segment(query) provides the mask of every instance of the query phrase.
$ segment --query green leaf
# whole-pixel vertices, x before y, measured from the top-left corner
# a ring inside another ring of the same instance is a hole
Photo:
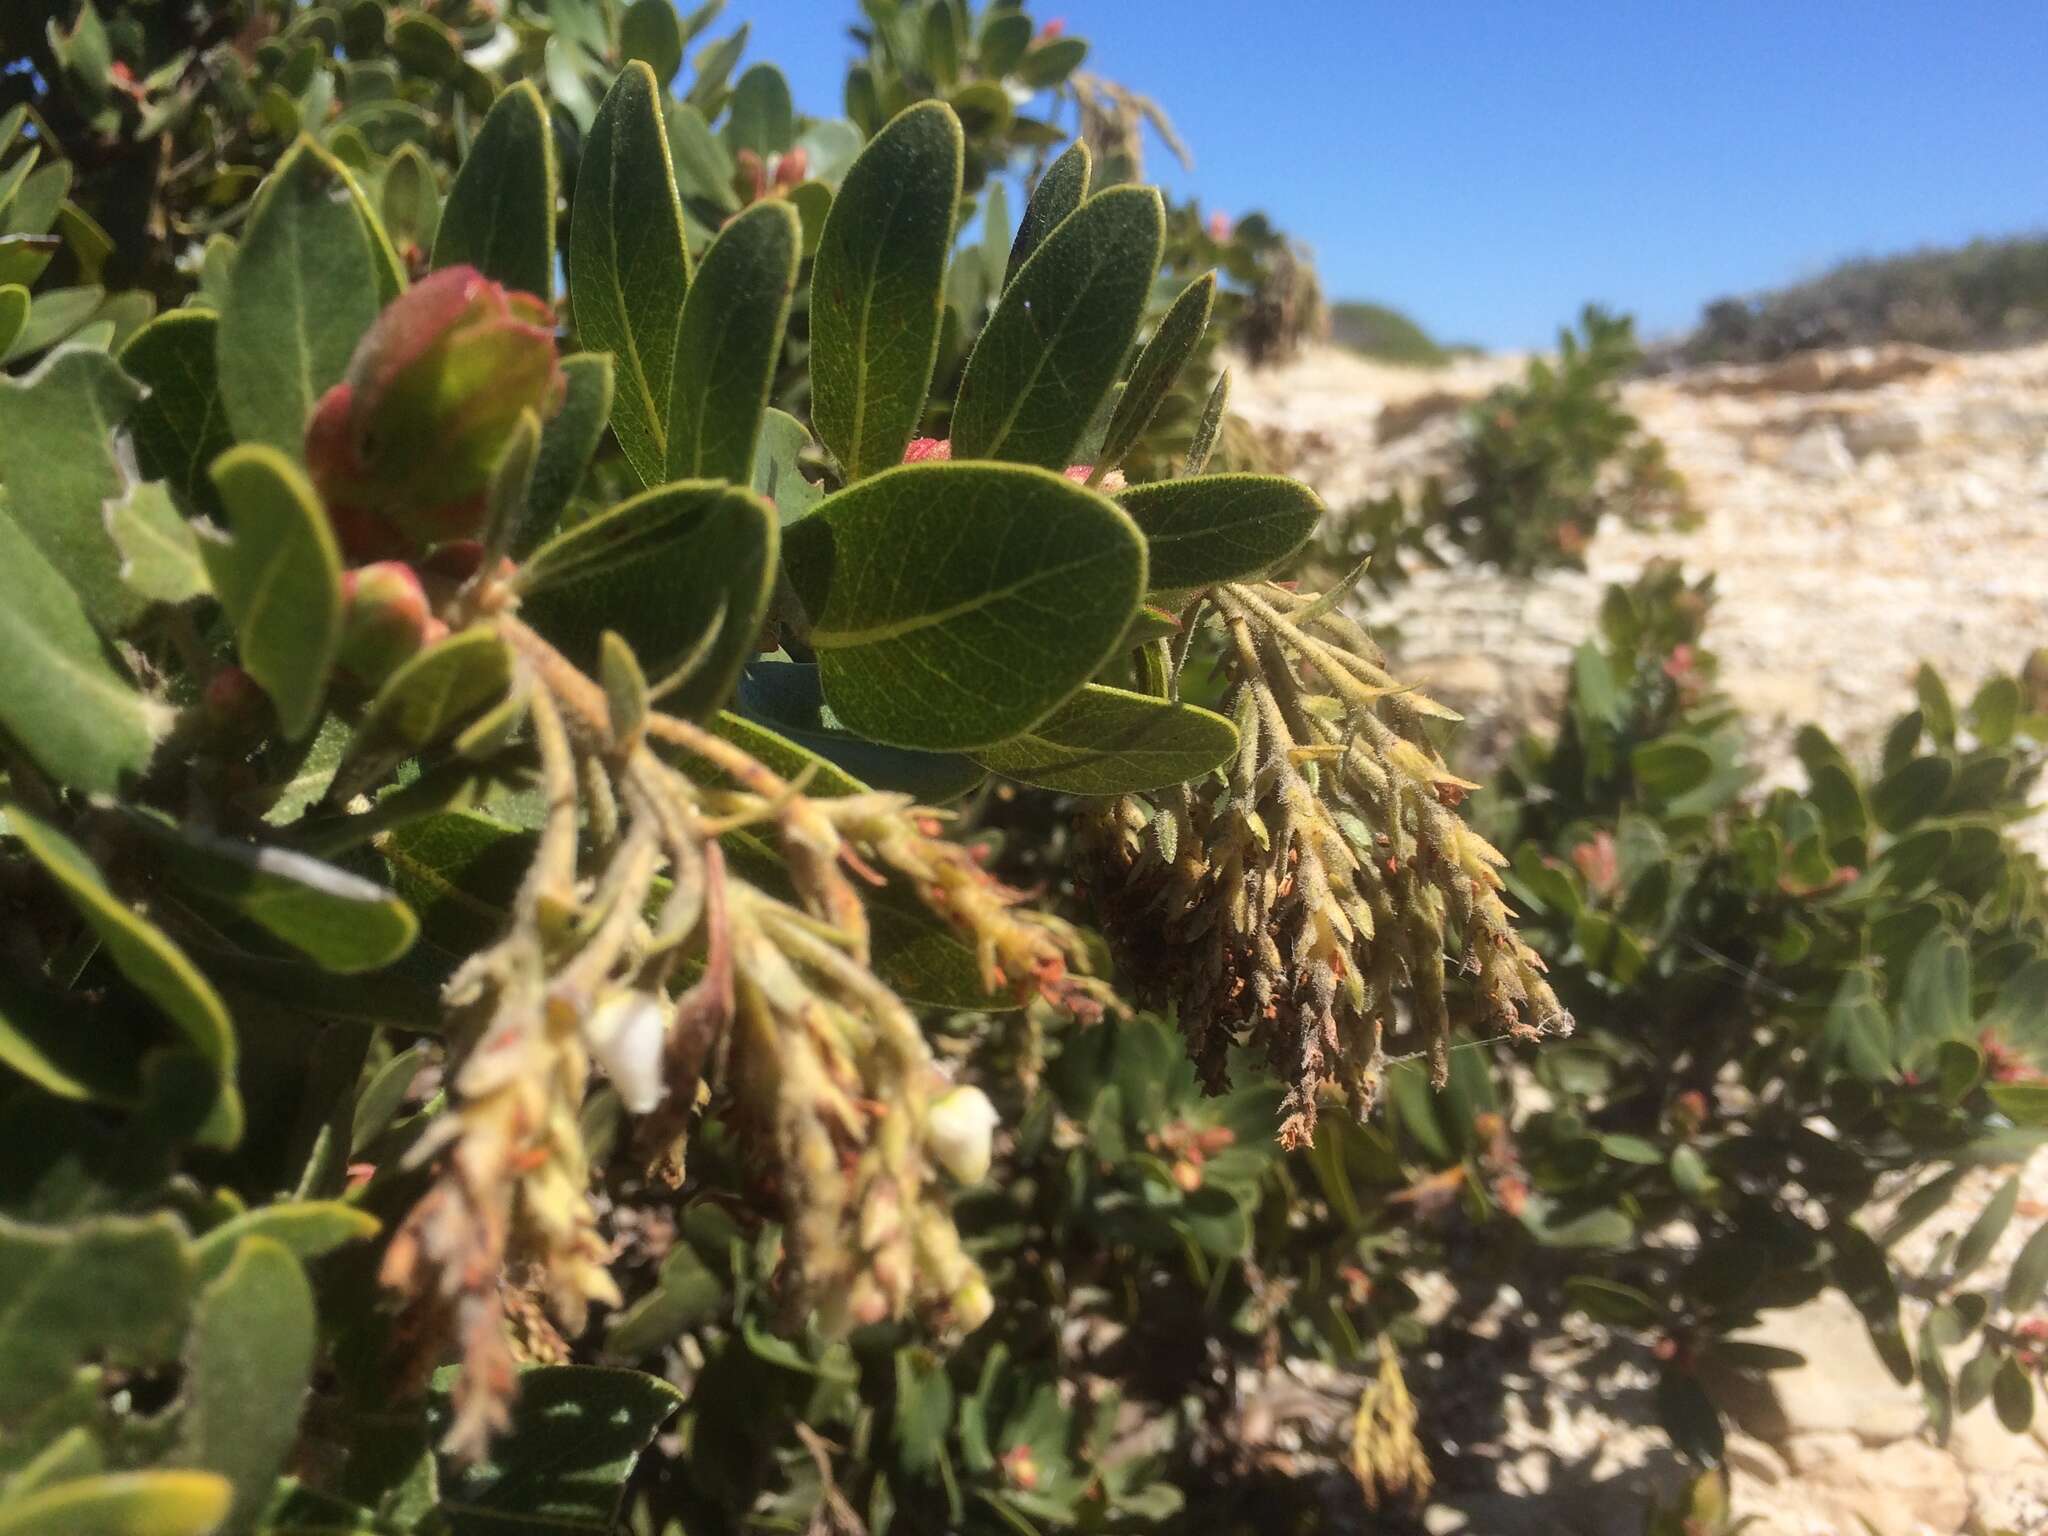
[[[506,695],[511,683],[511,658],[495,627],[484,621],[448,637],[411,658],[380,686],[327,796],[330,801],[344,800],[376,780],[401,760],[420,751]]]
[[[749,67],[734,84],[723,136],[726,147],[735,153],[749,148],[764,160],[786,151],[795,142],[795,117],[790,88],[784,75],[772,64],[763,62]]]
[[[675,1340],[689,1329],[721,1312],[726,1303],[726,1286],[687,1242],[678,1242],[664,1260],[654,1287],[608,1319],[604,1347],[612,1355],[630,1357],[645,1355]]]
[[[530,81],[522,81],[500,94],[488,113],[457,174],[440,217],[430,264],[436,269],[467,263],[507,287],[548,299],[554,293],[556,189],[553,131],[540,93]]]
[[[809,796],[825,798],[859,793],[869,787],[828,757],[795,741],[790,735],[728,711],[721,711],[710,724],[721,737],[742,747],[779,775],[789,779],[807,773],[806,792]],[[726,782],[721,774],[709,764],[690,758],[691,775],[703,782]]]
[[[1630,757],[1630,768],[1638,784],[1647,795],[1660,800],[1672,800],[1697,788],[1713,776],[1714,758],[1705,747],[1685,738],[1672,736],[1645,743],[1635,748]]]
[[[159,737],[171,722],[172,712],[139,693],[115,667],[77,594],[4,510],[0,510],[0,655],[0,724],[38,766],[58,781],[89,792],[111,794],[147,768]]]
[[[1028,85],[1035,89],[1048,89],[1065,81],[1086,57],[1088,46],[1085,39],[1062,37],[1033,44],[1019,62],[1015,73]]]
[[[922,804],[938,805],[957,798],[985,778],[985,771],[970,758],[956,754],[916,751],[877,744],[845,729],[825,700],[818,665],[757,659],[744,669],[734,706],[747,721],[773,728],[777,755],[802,754],[790,773],[818,762],[835,771],[824,780],[828,789],[842,780],[858,789],[877,788],[908,794]]]
[[[212,587],[193,528],[172,503],[164,482],[152,481],[134,486],[126,499],[106,509],[107,527],[121,560],[121,577],[131,591],[153,603],[175,606],[212,593]]]
[[[2025,1128],[2048,1128],[2048,1082],[2022,1082],[1988,1084],[1986,1091],[1993,1104],[2017,1126]]]
[[[2013,1435],[2023,1434],[2031,1427],[2035,1412],[2035,1389],[2032,1378],[2015,1356],[2007,1354],[1993,1380],[1991,1392],[1996,1413],[2002,1425]]]
[[[146,605],[121,583],[119,556],[107,532],[101,509],[126,494],[127,480],[115,456],[114,432],[133,407],[141,391],[104,352],[67,348],[55,353],[25,377],[0,376],[0,504],[47,561],[71,586],[96,626],[111,634],[141,616]]]
[[[990,7],[983,15],[978,46],[982,67],[990,75],[1000,77],[1013,70],[1029,46],[1033,35],[1032,19],[1026,14]]]
[[[28,288],[18,283],[0,284],[0,357],[7,356],[26,325],[30,312],[31,300]]]
[[[556,528],[601,442],[611,409],[614,391],[614,365],[612,357],[599,353],[579,353],[561,360],[566,383],[564,404],[545,426],[522,521],[513,529],[508,551],[521,558]]]
[[[108,1216],[70,1227],[38,1227],[0,1218],[0,1356],[0,1424],[15,1421],[67,1387],[76,1371],[90,1362],[116,1367],[153,1367],[172,1359],[184,1334],[193,1284],[193,1269],[179,1224],[167,1215],[142,1219]]]
[[[621,447],[644,486],[666,479],[669,402],[675,374],[678,331],[692,275],[656,75],[645,63],[628,64],[603,100],[579,162],[568,274],[573,317],[581,344],[613,354],[616,387],[611,424]]]
[[[2010,1223],[2017,1209],[2020,1193],[2019,1178],[2015,1175],[2001,1186],[1965,1233],[1957,1246],[1951,1268],[1950,1284],[1961,1282],[1987,1258]]]
[[[1661,1373],[1656,1391],[1658,1419],[1678,1452],[1705,1466],[1719,1466],[1725,1450],[1724,1434],[1718,1411],[1697,1378],[1674,1367],[1668,1367]]]
[[[965,149],[960,123],[942,103],[925,102],[899,113],[862,152],[845,177],[827,218],[812,277],[811,333],[812,415],[818,433],[851,482],[899,463],[925,408],[938,349],[946,264],[959,202]]]
[[[1150,582],[1154,590],[1199,587],[1222,581],[1248,578],[1272,567],[1306,543],[1323,511],[1321,502],[1310,488],[1286,477],[1250,474],[1219,474],[1153,483],[1117,493],[1117,499],[1147,538]]]
[[[648,65],[657,84],[664,89],[674,80],[682,65],[685,43],[682,27],[672,0],[634,0],[625,10],[620,26],[622,54],[630,61],[640,61]]]
[[[893,1442],[903,1470],[917,1475],[929,1472],[943,1455],[953,1415],[953,1392],[943,1362],[926,1349],[910,1347],[898,1349],[894,1357],[896,1389]]]
[[[1953,765],[1949,759],[1940,757],[1923,757],[1908,760],[1878,781],[1871,793],[1872,813],[1882,829],[1897,834],[1937,810],[1954,777]]]
[[[499,1536],[518,1529],[589,1531],[594,1536],[613,1530],[618,1506],[635,1462],[683,1400],[683,1394],[664,1380],[640,1372],[583,1366],[542,1366],[522,1373],[510,1430],[495,1441],[487,1458],[473,1465],[443,1467],[441,1507],[457,1536]],[[449,1410],[438,1390],[430,1408],[440,1430]]]
[[[1029,732],[973,754],[983,766],[1006,777],[1064,793],[1099,796],[1141,792],[1192,781],[1237,754],[1239,736],[1230,721],[1205,709],[1090,683]]]
[[[2044,1223],[2032,1234],[2016,1256],[2004,1283],[2003,1302],[2006,1308],[2016,1315],[2031,1311],[2048,1287],[2048,1223]]]
[[[210,471],[234,535],[228,544],[210,540],[201,546],[215,589],[234,628],[242,665],[270,695],[287,739],[300,739],[318,723],[342,628],[341,558],[315,489],[291,460],[270,446],[246,444],[222,456]]]
[[[1060,224],[1081,206],[1088,195],[1091,176],[1091,154],[1085,142],[1078,139],[1049,166],[1029,198],[1011,251],[1004,280],[1005,289],[1015,280],[1023,266]]]
[[[779,358],[799,261],[800,229],[797,214],[785,201],[771,199],[753,205],[726,224],[706,252],[683,306],[669,398],[667,479],[722,479],[737,485],[750,484],[753,455]]]
[[[303,138],[285,157],[260,191],[229,277],[229,296],[216,330],[216,362],[219,393],[235,439],[300,454],[307,421],[321,396],[342,378],[354,349],[380,310],[381,293],[370,233],[352,196],[345,168],[317,144]]]
[[[232,1087],[237,1042],[226,1009],[214,989],[169,936],[117,898],[94,866],[70,839],[15,805],[7,811],[9,830],[21,841],[95,931],[115,967],[174,1022],[222,1082],[221,1093],[205,1137],[209,1144],[232,1145],[240,1133],[240,1106]]]
[[[120,354],[121,367],[150,392],[130,413],[128,424],[135,443],[138,464],[147,478],[166,480],[193,505],[209,513],[217,511],[217,498],[205,471],[218,455],[234,444],[217,380],[217,336],[220,317],[208,309],[182,308],[162,314],[131,337]]]
[[[1016,466],[929,462],[886,471],[828,497],[814,514],[788,529],[784,567],[812,622],[808,640],[818,655],[826,698],[845,726],[878,742],[931,750],[970,750],[1008,740],[1047,716],[1113,655],[1137,607],[1146,581],[1144,543],[1123,511],[1058,474]]]
[[[0,1536],[213,1536],[230,1507],[234,1489],[225,1479],[204,1472],[142,1471],[98,1475],[53,1484],[0,1508]]]
[[[140,1096],[143,1077],[140,1061],[147,1042],[128,1030],[111,1005],[90,1003],[75,994],[55,990],[7,970],[0,970],[0,1064],[60,1098],[131,1106]]]
[[[1653,1298],[1635,1287],[1598,1277],[1581,1275],[1568,1278],[1565,1283],[1566,1297],[1581,1310],[1600,1321],[1628,1328],[1645,1329],[1654,1327],[1662,1320],[1663,1312]]]
[[[951,426],[955,458],[991,458],[1063,468],[1118,374],[1145,309],[1164,240],[1164,212],[1156,190],[1120,186],[1095,196],[1051,232],[1014,277],[976,344],[961,383]]]
[[[378,1233],[381,1223],[371,1214],[341,1201],[286,1201],[258,1207],[225,1221],[193,1242],[191,1249],[201,1281],[211,1281],[226,1269],[245,1239],[260,1238],[300,1260],[316,1259],[350,1242],[367,1241]]]
[[[201,1291],[184,1357],[187,1401],[181,1421],[181,1461],[226,1476],[235,1487],[234,1505],[222,1533],[247,1532],[271,1497],[279,1473],[298,1438],[299,1420],[316,1356],[317,1325],[313,1293],[297,1260],[284,1245],[269,1237],[254,1235],[241,1238],[226,1268]]]
[[[601,633],[614,629],[630,644],[656,688],[670,670],[698,648],[712,623],[719,624],[718,638],[691,675],[663,705],[692,716],[707,713],[723,704],[758,642],[773,587],[780,527],[773,507],[747,490],[705,480],[660,486],[560,535],[537,551],[523,568],[523,613],[528,622],[587,670],[597,664]]]
[[[170,878],[187,889],[240,914],[334,973],[354,974],[394,962],[410,948],[419,927],[413,914],[393,893],[359,876],[294,851],[231,839],[193,826],[172,826],[139,814],[133,821],[155,844]]]
[[[424,255],[432,246],[440,218],[440,197],[431,161],[417,144],[405,143],[396,150],[384,172],[380,200],[381,221],[393,243]]]
[[[1201,341],[1211,315],[1216,289],[1216,278],[1213,270],[1194,281],[1175,299],[1137,359],[1112,414],[1095,467],[1100,471],[1118,467],[1139,439],[1174,386],[1187,361]]]
[[[811,439],[802,423],[786,412],[770,407],[765,413],[755,456],[752,489],[776,506],[780,522],[785,526],[811,513],[823,497],[823,489],[803,476],[799,458]]]

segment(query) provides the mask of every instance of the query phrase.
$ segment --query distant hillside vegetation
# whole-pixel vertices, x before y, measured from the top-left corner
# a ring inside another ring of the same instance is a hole
[[[1390,307],[1369,302],[1341,301],[1330,305],[1330,339],[1336,344],[1386,362],[1422,366],[1442,365],[1451,355],[1409,317]]]
[[[2048,337],[2048,235],[1975,241],[1963,247],[1849,261],[1812,280],[1753,297],[1721,299],[1705,307],[1700,325],[1679,347],[1683,360],[1694,363],[1771,361],[1801,349],[1900,341],[1953,349],[2000,347]]]

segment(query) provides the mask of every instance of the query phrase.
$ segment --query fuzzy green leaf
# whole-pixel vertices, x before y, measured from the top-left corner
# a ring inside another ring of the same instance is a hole
[[[942,805],[966,793],[987,775],[973,759],[958,754],[917,751],[879,744],[845,729],[825,701],[818,665],[757,659],[745,669],[735,704],[745,718],[771,727],[782,741],[860,781],[858,785],[909,794],[922,804]]]
[[[236,1489],[232,1510],[221,1530],[224,1536],[251,1529],[273,1491],[277,1477],[298,1437],[298,1422],[311,1377],[318,1338],[314,1296],[298,1261],[284,1245],[269,1237],[251,1234],[240,1239],[226,1268],[201,1291],[185,1355],[188,1401],[181,1423],[182,1461],[226,1476]]]
[[[393,893],[359,876],[294,851],[238,841],[193,827],[168,825],[151,817],[137,816],[133,822],[156,845],[170,879],[195,894],[239,913],[334,973],[353,974],[393,963],[409,949],[418,929],[414,915]]]
[[[259,195],[229,277],[229,296],[216,331],[216,363],[220,396],[234,436],[243,443],[264,443],[296,456],[301,450],[306,424],[320,397],[342,378],[353,351],[381,308],[381,292],[371,235],[352,196],[346,170],[320,146],[304,138],[285,156]]]
[[[1960,1282],[1980,1265],[1996,1245],[2017,1210],[2020,1193],[2018,1176],[2013,1176],[2001,1186],[1965,1233],[1957,1246],[1952,1266],[1951,1283]]]
[[[0,1536],[214,1536],[232,1504],[233,1488],[225,1479],[207,1472],[142,1471],[96,1475],[51,1484],[0,1509]]]
[[[102,1217],[75,1227],[52,1228],[0,1219],[0,1425],[16,1420],[65,1388],[77,1369],[90,1362],[133,1367],[160,1365],[173,1357],[186,1328],[194,1270],[179,1223],[167,1215],[144,1218]]]
[[[146,605],[120,581],[120,557],[108,535],[101,509],[126,493],[126,480],[114,453],[114,433],[142,392],[103,351],[63,348],[22,378],[0,376],[0,502],[19,528],[70,585],[97,626],[111,634],[137,619]]]
[[[1147,538],[1151,585],[1156,589],[1188,588],[1251,577],[1272,567],[1306,543],[1323,511],[1321,502],[1309,487],[1285,477],[1248,474],[1221,474],[1153,483],[1120,492],[1116,498]]]
[[[579,162],[568,274],[574,320],[581,344],[612,354],[616,375],[611,426],[643,486],[665,479],[670,392],[674,382],[678,333],[692,275],[656,75],[646,64],[634,62],[622,71],[599,110]]]
[[[2005,1307],[2017,1316],[2031,1311],[2048,1287],[2048,1223],[2044,1223],[2031,1234],[2014,1260],[2004,1283],[2003,1300]]]
[[[522,557],[556,528],[603,438],[614,395],[614,359],[602,353],[579,353],[561,360],[566,383],[565,403],[545,427],[522,522],[513,529],[509,550],[516,557]]]
[[[146,477],[166,480],[195,507],[211,513],[219,509],[214,489],[205,472],[214,459],[233,444],[217,379],[216,347],[219,319],[211,310],[185,307],[160,316],[131,337],[119,356],[123,369],[150,392],[128,416],[139,465]]]
[[[762,62],[749,67],[734,84],[723,136],[728,151],[751,149],[764,160],[788,150],[795,141],[795,116],[790,88],[784,75],[772,64]]]
[[[1151,422],[1205,333],[1216,293],[1216,277],[1212,271],[1193,281],[1173,302],[1139,356],[1112,413],[1096,468],[1117,468]]]
[[[749,484],[756,442],[781,351],[784,329],[796,280],[801,235],[797,213],[784,201],[772,199],[754,205],[727,223],[707,250],[683,306],[670,395],[667,440],[667,479],[722,479],[737,485]]]
[[[318,1258],[350,1242],[367,1241],[381,1229],[379,1221],[367,1212],[339,1201],[286,1201],[258,1207],[221,1223],[193,1242],[191,1249],[201,1281],[211,1281],[226,1269],[245,1239],[259,1237],[303,1261]]]
[[[105,513],[109,532],[121,561],[121,577],[132,592],[152,603],[176,606],[213,591],[194,529],[172,503],[168,489],[161,480],[137,484],[123,501],[109,507]]]
[[[719,623],[719,637],[694,671],[662,707],[697,716],[722,705],[758,641],[774,582],[780,523],[772,506],[749,491],[709,481],[685,482],[655,488],[559,536],[536,552],[523,568],[523,615],[580,666],[596,666],[602,632],[615,629],[633,648],[643,669],[656,683],[703,642],[708,624]]]
[[[1117,648],[1143,594],[1146,562],[1143,541],[1126,513],[1060,475],[1018,466],[930,462],[889,470],[828,497],[815,513],[787,530],[785,566],[809,616],[826,698],[845,726],[878,742],[932,750],[970,750],[1010,739],[1044,718],[1093,674]]]
[[[374,697],[329,793],[330,800],[344,799],[374,781],[395,764],[440,739],[507,693],[511,680],[510,656],[494,626],[481,622],[444,639],[411,658],[386,680]]]
[[[27,323],[31,306],[29,288],[17,283],[0,284],[0,358],[8,354]]]
[[[1210,711],[1112,687],[1089,684],[1029,732],[973,754],[983,766],[1012,779],[1071,794],[1102,796],[1141,792],[1193,780],[1235,755],[1239,738],[1231,722]]]
[[[457,175],[442,210],[432,252],[432,267],[438,269],[466,263],[510,288],[548,299],[554,292],[556,189],[553,131],[542,97],[531,81],[522,81],[503,92],[491,107]]]
[[[945,272],[961,188],[965,143],[958,120],[943,104],[926,102],[902,112],[865,148],[845,177],[826,222],[813,273],[811,313],[813,418],[818,434],[852,481],[899,463],[924,411],[938,348]]]
[[[1005,289],[1050,233],[1084,202],[1089,192],[1092,168],[1091,153],[1085,141],[1077,139],[1045,171],[1029,198],[1012,247],[1004,276]],[[1024,25],[1028,36],[1028,17]]]
[[[609,1532],[634,1464],[660,1428],[683,1401],[683,1393],[665,1381],[640,1372],[584,1366],[542,1366],[522,1373],[510,1430],[493,1444],[489,1458],[471,1466],[443,1468],[443,1505],[456,1536],[504,1536],[521,1530]],[[446,1415],[446,1399],[437,1392],[431,1407],[437,1420]]]
[[[963,378],[952,422],[953,454],[958,458],[990,458],[1064,468],[1120,370],[1150,294],[1164,237],[1164,211],[1156,190],[1120,186],[1098,195],[1053,230],[1013,279],[977,342]]]
[[[168,935],[117,898],[94,866],[69,838],[15,806],[8,811],[9,829],[62,888],[68,899],[98,934],[109,958],[127,979],[169,1016],[223,1083],[221,1094],[205,1139],[211,1144],[232,1145],[240,1133],[240,1107],[232,1086],[237,1043],[226,1009],[212,986]]]
[[[0,508],[0,655],[0,724],[39,767],[59,781],[90,792],[111,793],[146,768],[172,713],[139,693],[116,668],[77,594],[4,510]]]
[[[674,80],[682,65],[685,45],[681,23],[672,0],[633,0],[621,18],[621,48],[627,60],[643,62],[648,65],[657,84],[664,89]]]
[[[822,487],[804,477],[798,458],[810,442],[810,435],[801,422],[786,412],[770,407],[764,414],[753,470],[753,490],[776,506],[781,523],[785,526],[811,513],[823,497]]]
[[[201,546],[215,589],[234,628],[242,665],[270,695],[287,738],[298,739],[316,726],[339,643],[342,624],[341,562],[337,545],[315,490],[292,461],[270,446],[242,445],[219,458],[210,473],[227,513],[233,537],[230,542],[208,541]]]

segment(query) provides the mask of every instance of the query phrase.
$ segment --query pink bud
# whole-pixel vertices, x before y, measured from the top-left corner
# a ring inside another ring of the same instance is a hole
[[[552,313],[537,297],[510,292],[466,265],[437,271],[392,302],[360,341],[343,381],[322,397],[308,425],[305,457],[342,543],[353,558],[401,554],[480,531],[489,477],[522,414],[530,409],[545,418],[559,408],[566,387],[556,354]]]
[[[1210,215],[1207,226],[1208,234],[1212,240],[1219,244],[1227,243],[1231,238],[1234,228],[1232,219],[1226,214],[1219,210]]]
[[[735,154],[734,187],[743,205],[749,205],[761,199],[765,192],[767,183],[766,169],[759,154],[751,148],[741,148]]]
[[[344,618],[338,665],[365,686],[375,687],[446,628],[432,615],[423,586],[412,568],[400,562],[383,561],[343,573]]]
[[[208,681],[202,695],[201,708],[206,718],[218,732],[231,736],[252,736],[266,718],[269,706],[267,694],[249,673],[239,666],[229,665],[218,669]]]
[[[798,146],[791,149],[780,156],[776,167],[774,180],[778,188],[785,189],[793,188],[804,180],[808,169],[808,155],[804,147]]]

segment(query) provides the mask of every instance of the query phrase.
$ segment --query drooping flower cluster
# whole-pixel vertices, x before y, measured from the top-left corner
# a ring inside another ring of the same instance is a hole
[[[1165,793],[1155,806],[1129,797],[1110,803],[1086,825],[1087,880],[1121,963],[1143,1002],[1172,1005],[1209,1086],[1222,1089],[1230,1047],[1246,1040],[1264,1051],[1289,1087],[1280,1139],[1292,1147],[1311,1139],[1324,1090],[1338,1089],[1360,1113],[1373,1104],[1392,1033],[1411,1015],[1441,1080],[1452,1029],[1447,966],[1465,973],[1486,1017],[1522,1037],[1568,1028],[1569,1020],[1543,977],[1540,958],[1514,934],[1496,867],[1505,862],[1454,810],[1471,785],[1448,772],[1423,730],[1426,716],[1449,713],[1393,680],[1370,636],[1326,602],[1267,583],[1217,586],[1205,596],[1223,633],[1222,664],[1240,740],[1238,757],[1206,782]]]

